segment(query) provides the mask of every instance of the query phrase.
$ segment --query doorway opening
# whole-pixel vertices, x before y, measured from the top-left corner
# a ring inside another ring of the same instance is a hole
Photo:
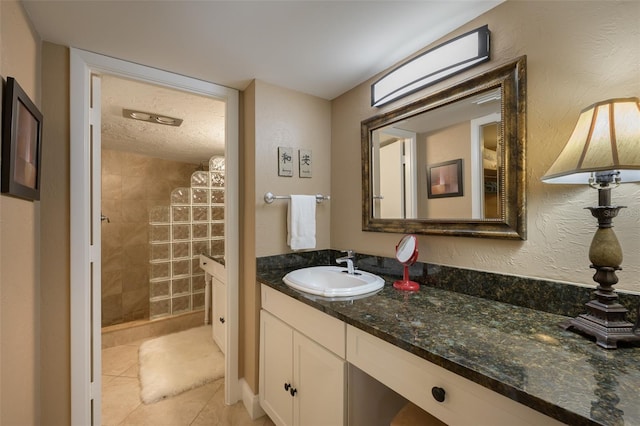
[[[224,248],[228,288],[226,301],[228,330],[226,338],[227,357],[225,357],[225,404],[236,403],[239,397],[238,370],[238,233],[239,184],[238,167],[239,162],[238,143],[238,92],[233,89],[72,48],[70,56],[71,109],[71,220],[74,225],[71,231],[71,374],[72,424],[100,424],[101,352],[101,201],[100,170],[101,143],[99,110],[101,93],[99,80],[96,76],[111,75],[219,99],[225,104],[224,156],[227,168],[225,175],[224,234]]]

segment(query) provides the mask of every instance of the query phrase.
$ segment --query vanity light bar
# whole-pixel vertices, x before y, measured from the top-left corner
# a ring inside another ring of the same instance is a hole
[[[123,108],[122,115],[126,118],[130,118],[136,120],[149,122],[153,123],[178,127],[182,124],[183,120],[178,118],[161,115],[154,113],[145,112],[128,109]]]
[[[490,32],[487,24],[455,38],[431,49],[395,68],[371,85],[371,106],[380,106],[443,80],[481,63],[489,60]]]

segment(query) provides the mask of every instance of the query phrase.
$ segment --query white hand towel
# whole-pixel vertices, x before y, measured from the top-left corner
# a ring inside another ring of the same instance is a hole
[[[312,195],[291,195],[291,199],[289,203],[287,219],[288,227],[287,243],[292,250],[311,249],[315,248],[316,244],[315,231],[316,233],[316,197]]]

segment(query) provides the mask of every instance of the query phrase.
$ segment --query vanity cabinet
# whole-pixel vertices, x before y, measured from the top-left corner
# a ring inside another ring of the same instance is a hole
[[[451,426],[458,425],[487,425],[498,426],[529,425],[533,426],[562,425],[558,421],[475,383],[363,331],[351,326],[347,326],[347,361],[429,413]]]
[[[211,311],[211,319],[213,339],[220,349],[222,353],[226,353],[226,273],[225,266],[203,255],[200,255],[200,266],[205,272],[205,324],[209,324],[209,311]]]
[[[276,425],[346,425],[346,394],[345,327],[344,323],[264,286],[262,286],[262,307],[260,318],[260,404]]]

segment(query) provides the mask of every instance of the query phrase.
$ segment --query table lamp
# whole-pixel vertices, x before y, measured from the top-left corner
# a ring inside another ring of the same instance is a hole
[[[594,299],[585,304],[587,312],[570,320],[564,325],[596,338],[596,343],[603,348],[615,349],[619,341],[640,341],[640,331],[637,335],[633,325],[626,320],[627,309],[620,304],[613,287],[618,281],[615,271],[620,270],[623,257],[621,247],[613,230],[613,220],[623,206],[611,206],[611,189],[623,183],[640,181],[640,102],[638,98],[618,98],[595,103],[582,111],[573,132],[563,150],[542,179],[545,183],[576,184],[587,184],[598,190],[598,207],[587,207],[598,221],[598,227],[591,243],[589,251],[590,267],[596,270],[593,278],[598,284]]]

